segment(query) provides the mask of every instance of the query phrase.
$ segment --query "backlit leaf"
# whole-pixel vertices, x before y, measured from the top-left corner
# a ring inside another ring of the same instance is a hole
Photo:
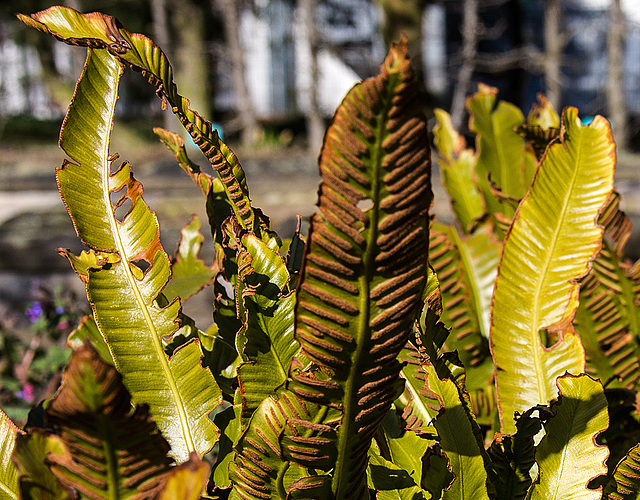
[[[491,348],[497,371],[498,402],[503,433],[515,433],[514,414],[540,404],[546,404],[557,395],[555,379],[566,372],[577,374],[584,370],[584,355],[579,337],[575,334],[571,323],[578,304],[579,278],[587,274],[589,263],[599,251],[603,230],[594,223],[612,190],[615,149],[609,124],[603,117],[597,117],[589,127],[582,126],[574,108],[567,108],[563,115],[562,141],[551,145],[540,166],[530,190],[520,205],[505,241],[494,292],[491,322]],[[541,342],[540,333],[544,330],[555,331],[560,339],[548,349]]]
[[[557,379],[559,393],[558,402],[552,403],[551,409],[556,413],[545,426],[545,434],[536,450],[536,461],[539,467],[539,479],[534,483],[530,496],[532,500],[590,499],[597,500],[601,498],[601,490],[587,489],[587,483],[592,479],[607,472],[605,463],[608,456],[607,446],[596,444],[596,437],[608,427],[609,423],[606,398],[601,384],[586,375],[576,377],[568,375]]]
[[[68,452],[60,438],[40,432],[35,431],[28,434],[19,434],[16,439],[15,448],[12,457],[16,464],[20,475],[20,494],[19,498],[33,500],[70,500],[74,498],[70,491],[63,486],[45,462],[45,457],[49,454],[64,454]]]
[[[191,222],[181,229],[181,235],[175,255],[172,261],[170,282],[163,288],[163,295],[170,301],[177,297],[184,301],[212,282],[217,272],[216,268],[207,266],[198,256],[204,238],[200,232],[200,221],[197,216],[193,216]]]
[[[470,115],[470,129],[476,133],[476,150],[478,154],[476,169],[482,191],[490,213],[501,213],[511,218],[515,210],[508,204],[503,204],[491,191],[489,180],[507,197],[521,199],[528,189],[530,180],[524,177],[525,167],[525,157],[530,154],[525,149],[525,140],[516,134],[513,128],[525,122],[522,112],[512,104],[497,100],[497,89],[480,84],[477,93],[467,98],[467,105]]]
[[[485,453],[484,448],[478,438],[478,432],[465,395],[451,378],[445,377],[441,378],[436,369],[431,363],[425,363],[424,368],[427,375],[423,396],[434,401],[434,405],[439,405],[439,412],[434,422],[438,435],[440,446],[448,458],[451,472],[455,475],[453,482],[443,493],[443,499],[463,498],[468,499],[489,499],[489,493],[487,487],[488,477],[485,465]]]
[[[64,7],[52,7],[46,10],[27,16],[21,15],[17,16],[26,24],[50,34],[58,39],[70,44],[106,49],[115,57],[139,71],[156,89],[163,102],[168,104],[219,175],[223,183],[238,222],[243,228],[259,230],[262,224],[255,215],[251,207],[244,173],[234,153],[222,142],[210,123],[197,113],[189,108],[188,100],[179,94],[173,80],[173,71],[166,57],[160,48],[144,35],[129,32],[113,17],[98,13],[82,14],[72,9]]]
[[[0,497],[10,499],[18,499],[18,471],[11,459],[11,456],[14,448],[16,436],[22,432],[11,420],[5,413],[0,410]]]
[[[477,183],[476,170],[476,156],[472,150],[466,148],[466,143],[463,137],[456,132],[452,125],[450,115],[441,109],[435,109],[434,111],[438,124],[433,128],[434,140],[437,153],[436,160],[441,170],[443,184],[449,195],[453,209],[464,233],[469,231],[471,225],[485,214],[485,204]]]
[[[92,316],[85,316],[78,327],[70,333],[67,340],[67,344],[74,349],[77,349],[84,345],[85,340],[89,341],[93,347],[99,354],[103,361],[112,365],[114,364],[110,351]]]
[[[128,162],[112,172],[113,157],[108,154],[111,123],[117,98],[118,81],[122,71],[119,63],[106,51],[90,49],[86,65],[78,84],[61,133],[60,145],[74,161],[66,161],[57,173],[59,188],[80,238],[96,253],[95,262],[82,269],[73,258],[72,263],[85,283],[96,322],[110,350],[116,367],[122,374],[136,404],[148,404],[155,421],[171,444],[174,457],[181,461],[187,460],[192,450],[203,456],[214,444],[217,438],[216,428],[206,415],[221,401],[221,394],[210,372],[199,364],[202,352],[198,343],[191,343],[178,351],[170,361],[165,354],[161,338],[171,336],[176,329],[180,308],[179,300],[159,308],[155,302],[170,276],[169,259],[160,244],[157,220],[141,197],[142,185],[133,178]],[[116,217],[122,204],[131,206],[123,216]],[[112,193],[117,193],[116,202],[111,200]],[[207,400],[207,405],[201,407],[200,400]]]
[[[236,291],[238,314],[243,323],[243,328],[239,331],[237,340],[244,361],[238,369],[243,425],[264,399],[274,394],[287,380],[289,365],[299,346],[293,335],[295,295],[289,289],[289,275],[284,261],[276,251],[270,248],[253,234],[237,228],[230,228],[231,247],[237,250],[238,276]]]

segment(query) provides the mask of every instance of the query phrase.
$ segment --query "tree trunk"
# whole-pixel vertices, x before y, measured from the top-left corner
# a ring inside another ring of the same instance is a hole
[[[255,110],[252,103],[246,78],[244,59],[244,51],[241,43],[239,26],[240,20],[240,2],[236,0],[211,0],[218,5],[222,13],[224,26],[230,55],[232,79],[235,95],[236,108],[238,112],[242,129],[241,141],[245,145],[251,145],[257,140],[260,130]]]
[[[424,74],[424,64],[422,54],[422,24],[424,11],[428,2],[427,0],[377,0],[377,2],[382,8],[384,13],[383,37],[388,50],[393,41],[399,41],[402,35],[407,36],[408,47],[413,69],[420,83],[421,89],[424,93],[426,89]]]
[[[205,44],[205,10],[192,0],[182,0],[180,7],[174,10],[172,18],[177,34],[174,54],[176,60],[178,87],[181,94],[187,96],[190,101],[190,107],[206,118],[210,117],[211,105],[211,100],[209,69],[210,65]]]
[[[478,0],[465,0],[463,4],[462,23],[462,63],[458,73],[457,83],[452,101],[451,112],[452,123],[456,129],[460,130],[462,126],[464,117],[466,97],[470,85],[474,70],[475,65],[474,61],[477,53],[478,33],[478,25],[479,21],[478,12]]]
[[[614,127],[613,133],[618,147],[622,149],[626,148],[628,139],[627,120],[625,101],[624,68],[624,52],[625,24],[621,6],[621,0],[613,0],[610,7],[607,37],[608,65],[607,90],[607,105],[608,113]]]
[[[318,99],[318,64],[317,60],[318,48],[318,38],[314,20],[316,0],[300,0],[299,7],[300,25],[303,31],[303,36],[305,48],[308,52],[309,67],[307,69],[309,73],[309,84],[307,89],[309,106],[306,113],[306,119],[308,148],[311,154],[319,154],[323,142],[325,127],[319,106]]]
[[[151,0],[151,9],[154,39],[155,43],[160,46],[167,57],[171,60],[171,44],[170,33],[167,18],[167,9],[166,0]],[[165,129],[174,131],[177,129],[176,124],[176,119],[171,110],[167,109],[162,111],[163,125]]]
[[[561,5],[560,0],[545,0],[544,21],[544,43],[545,47],[544,62],[544,77],[546,98],[557,111],[561,105],[561,82],[560,69],[562,57],[562,41],[560,32],[561,16]]]

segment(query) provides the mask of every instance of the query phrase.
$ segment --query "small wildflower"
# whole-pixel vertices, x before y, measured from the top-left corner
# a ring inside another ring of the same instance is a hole
[[[23,386],[23,388],[16,392],[16,396],[21,399],[25,401],[30,403],[34,402],[35,398],[35,388],[32,384],[28,383]]]
[[[34,301],[31,305],[25,312],[25,314],[29,319],[30,323],[36,323],[40,318],[44,312],[42,305],[39,301]]]

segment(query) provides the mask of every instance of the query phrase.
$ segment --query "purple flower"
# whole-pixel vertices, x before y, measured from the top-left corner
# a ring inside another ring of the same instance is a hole
[[[56,314],[61,315],[65,312],[65,310],[63,306],[56,306],[55,309]]]
[[[31,304],[31,306],[25,311],[25,315],[29,318],[29,322],[33,323],[37,322],[44,312],[41,302],[36,301]]]

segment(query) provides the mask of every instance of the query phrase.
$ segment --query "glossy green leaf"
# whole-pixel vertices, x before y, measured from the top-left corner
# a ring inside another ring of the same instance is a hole
[[[453,482],[443,494],[443,499],[463,498],[468,499],[489,499],[489,492],[487,488],[488,477],[485,463],[484,448],[479,440],[478,431],[465,395],[452,379],[447,377],[440,378],[435,367],[430,363],[426,363],[424,367],[426,374],[426,382],[423,392],[424,397],[432,399],[439,408],[439,413],[434,422],[438,435],[440,446],[448,458],[451,471],[455,478]]]
[[[610,126],[604,118],[598,116],[588,128],[581,125],[575,108],[567,108],[563,115],[563,141],[551,145],[537,173],[531,188],[519,207],[505,241],[494,292],[491,322],[491,348],[497,371],[497,389],[502,432],[515,433],[514,414],[539,404],[546,404],[558,394],[554,379],[566,372],[580,374],[584,369],[584,354],[579,338],[574,332],[571,323],[578,304],[578,279],[586,274],[601,245],[602,228],[594,224],[612,189],[615,152]],[[548,349],[541,343],[540,333],[543,329],[555,332],[559,337],[558,342]]]
[[[48,454],[46,460],[53,472],[63,485],[89,498],[101,499],[124,498],[142,493],[159,492],[174,461],[167,456],[169,445],[158,431],[145,406],[138,406],[133,411],[130,396],[121,381],[121,377],[115,369],[101,360],[98,354],[89,344],[74,350],[63,376],[62,386],[45,410],[47,424],[52,426],[64,445],[64,451]]]
[[[15,444],[16,436],[22,432],[11,420],[5,413],[0,410],[0,497],[10,499],[18,499],[18,471],[11,459],[11,457]]]
[[[155,302],[170,275],[169,260],[160,244],[157,220],[141,197],[142,187],[134,178],[127,162],[112,172],[113,157],[108,153],[111,124],[116,104],[118,80],[122,70],[119,63],[106,51],[90,49],[86,65],[78,84],[61,133],[60,145],[74,162],[67,161],[57,172],[59,188],[80,238],[93,250],[100,251],[94,263],[82,269],[73,258],[72,263],[86,286],[96,322],[136,404],[147,403],[157,424],[171,444],[174,456],[180,461],[187,460],[192,450],[203,456],[214,444],[217,438],[216,428],[207,416],[222,399],[212,374],[199,364],[202,352],[198,343],[191,343],[174,355],[170,361],[165,354],[161,338],[171,336],[176,329],[180,308],[179,300],[159,308]],[[116,216],[122,204],[130,204],[129,210],[120,218]],[[119,199],[112,203],[112,193],[118,193]],[[84,261],[92,255],[89,251]]]
[[[417,486],[422,485],[422,473],[423,465],[422,458],[429,446],[434,444],[434,441],[404,428],[402,419],[397,415],[396,410],[392,408],[384,418],[375,439],[378,451],[374,445],[370,450],[370,454],[373,452],[380,457],[394,464],[396,468],[405,471]]]
[[[476,133],[476,149],[478,153],[476,169],[482,191],[490,213],[502,213],[511,218],[515,210],[508,204],[502,204],[491,191],[488,177],[504,195],[518,200],[523,197],[529,187],[528,180],[524,178],[525,156],[530,155],[525,149],[525,140],[514,131],[515,127],[524,123],[524,118],[521,111],[513,105],[502,101],[497,102],[497,89],[480,84],[477,93],[467,99],[467,105],[470,115],[470,129]]]
[[[459,135],[452,125],[450,115],[441,109],[434,109],[437,123],[433,130],[435,147],[437,153],[436,160],[441,170],[443,184],[449,195],[453,209],[463,231],[468,232],[472,224],[479,219],[486,213],[484,200],[477,184],[476,171],[476,156],[472,150],[466,148],[466,142],[463,136]]]
[[[296,311],[296,334],[302,352],[312,363],[302,370],[291,370],[290,389],[306,400],[340,408],[343,412],[336,443],[338,454],[335,463],[325,465],[332,470],[332,493],[337,498],[369,498],[366,480],[367,456],[372,437],[391,404],[403,390],[397,357],[410,335],[414,321],[422,305],[422,294],[426,282],[428,241],[427,213],[431,198],[429,149],[425,116],[421,112],[418,87],[409,63],[406,42],[392,47],[379,75],[354,86],[340,106],[327,132],[320,160],[320,169],[323,179],[319,191],[319,213],[312,218],[304,269],[298,289]]]
[[[609,423],[606,398],[601,384],[585,375],[576,377],[568,375],[557,379],[559,393],[558,402],[552,403],[551,407],[555,414],[545,426],[545,435],[536,449],[536,461],[539,467],[539,477],[533,486],[530,495],[531,500],[591,499],[596,500],[601,498],[601,491],[587,488],[588,481],[608,472],[605,463],[609,453],[605,445],[596,445],[596,437],[608,427]]]
[[[219,442],[218,458],[213,468],[213,483],[216,489],[226,489],[231,488],[232,484],[229,475],[229,467],[234,458],[233,448],[238,442],[241,435],[241,404],[234,404],[217,414],[214,421],[222,431]]]
[[[426,495],[420,487],[420,483],[416,480],[415,473],[408,471],[393,461],[387,460],[376,453],[369,453],[369,468],[368,475],[370,479],[370,485],[376,492],[376,498],[380,500],[421,500],[431,498],[428,492]]]
[[[207,266],[198,256],[204,238],[200,232],[200,221],[197,216],[193,216],[191,222],[182,228],[177,250],[171,264],[171,278],[163,290],[163,295],[170,301],[178,297],[184,301],[212,282],[217,272],[217,268]]]
[[[442,497],[442,492],[449,488],[454,479],[452,472],[450,471],[448,458],[437,443],[428,448],[422,459],[423,463],[422,484],[422,488],[430,493],[432,497],[437,499]]]
[[[616,466],[613,476],[604,488],[603,499],[610,500],[635,500],[640,498],[640,475],[638,471],[640,471],[640,444],[631,448],[627,454]]]
[[[293,335],[295,295],[289,290],[289,275],[284,261],[276,251],[270,248],[254,234],[235,228],[229,228],[232,248],[237,251],[238,275],[236,291],[238,314],[243,323],[243,327],[238,333],[237,342],[244,361],[238,369],[238,380],[242,405],[243,427],[245,422],[264,399],[274,394],[287,380],[289,365],[299,346]]]

